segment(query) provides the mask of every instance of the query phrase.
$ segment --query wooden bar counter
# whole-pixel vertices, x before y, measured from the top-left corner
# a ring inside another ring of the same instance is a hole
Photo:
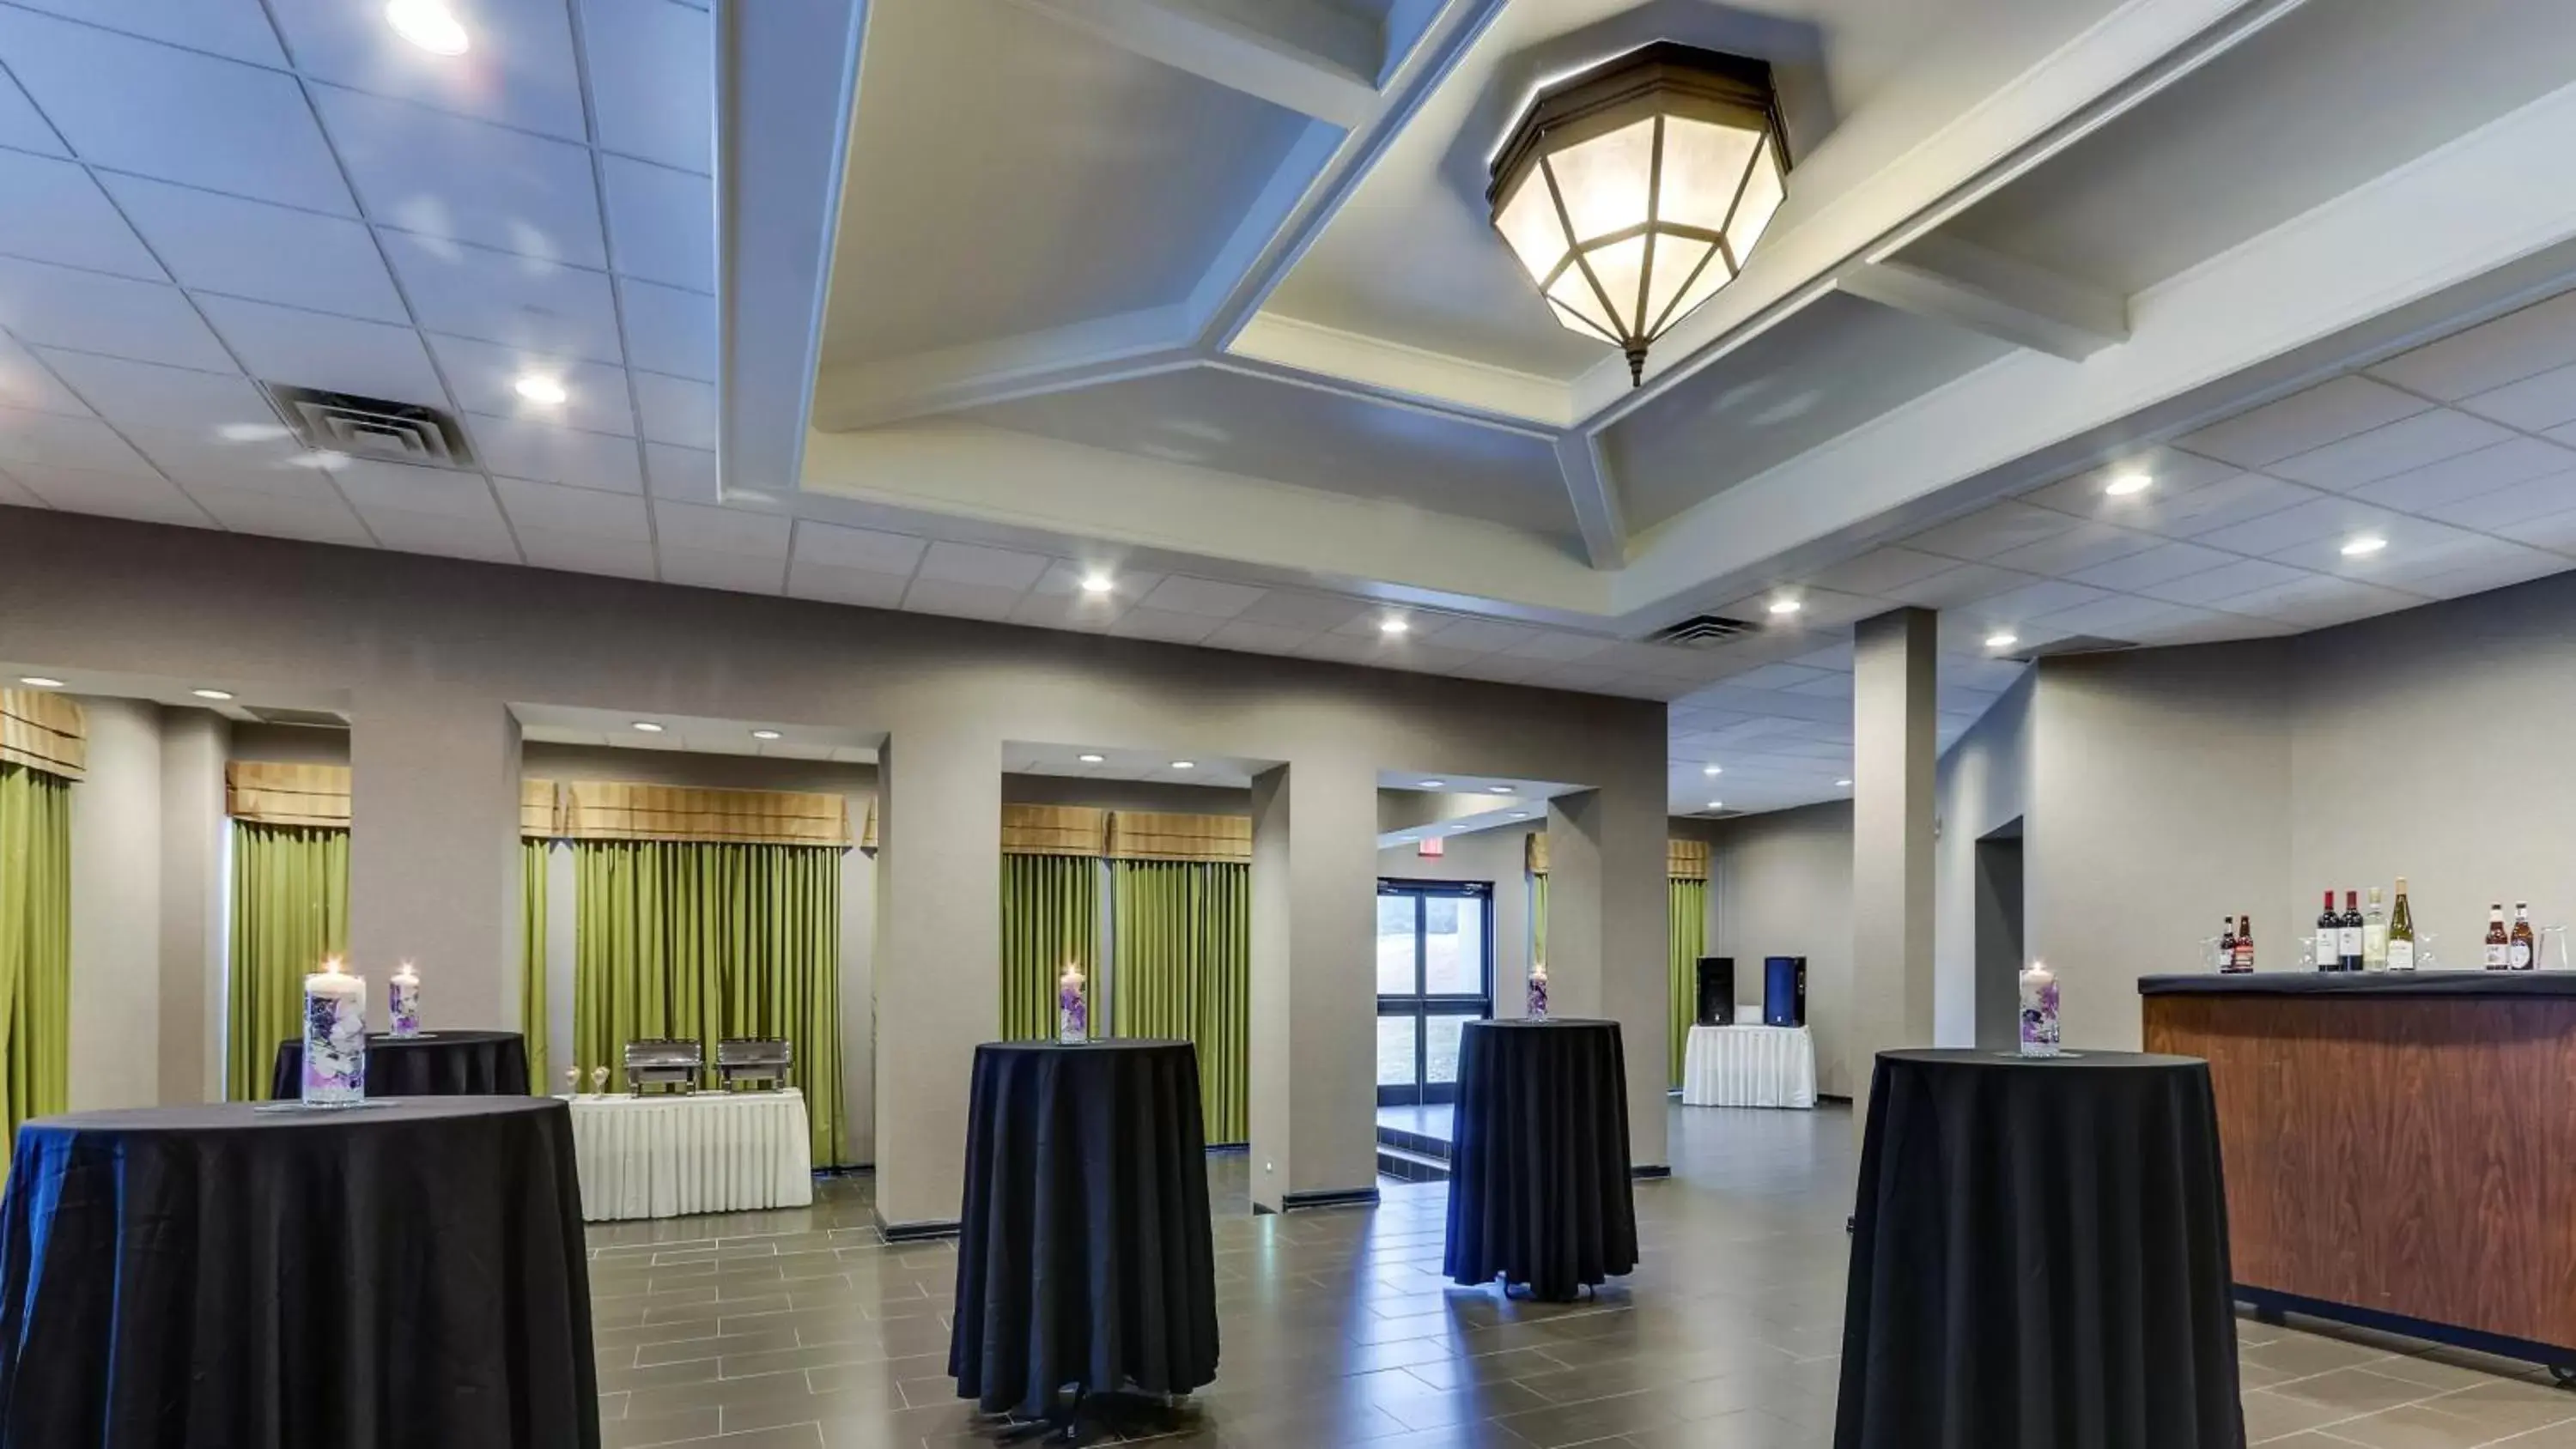
[[[2237,1295],[2260,1310],[2309,1312],[2549,1364],[2565,1378],[2576,1363],[2576,973],[2469,972],[2366,974],[2298,973],[2145,977],[2141,982],[2145,1050],[2206,1058],[2217,1098]]]

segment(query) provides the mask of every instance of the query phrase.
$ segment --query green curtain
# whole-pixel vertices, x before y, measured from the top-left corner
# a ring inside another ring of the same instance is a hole
[[[1669,998],[1669,1030],[1668,1055],[1671,1086],[1680,1087],[1689,1029],[1696,1019],[1696,963],[1705,950],[1708,881],[1673,878],[1668,884]]]
[[[1531,923],[1532,927],[1531,946],[1531,959],[1534,964],[1544,964],[1546,955],[1547,943],[1547,916],[1548,876],[1544,873],[1535,873],[1530,876]]]
[[[1248,1141],[1248,1046],[1250,960],[1250,865],[1231,862],[1191,863],[1113,860],[1113,1035],[1186,1039],[1195,1043],[1200,1067],[1204,1127],[1210,1145]]]
[[[1098,895],[1097,862],[1090,857],[1005,853],[1002,858],[1000,1037],[1005,1040],[1044,1040],[1056,1035],[1056,997],[1062,968],[1070,960],[1082,968],[1086,1004],[1096,1000]],[[1107,1035],[1094,1012],[1091,1021],[1093,1035]]]
[[[0,1024],[0,1050],[6,1050],[5,1071],[0,1071],[0,1106],[12,1138],[23,1121],[63,1111],[67,1106],[70,903],[70,786],[63,778],[18,765],[0,763]]]
[[[522,837],[522,885],[521,1020],[532,1095],[548,1095],[552,1090],[547,1056],[549,1028],[547,985],[548,842],[542,838]]]
[[[792,1043],[795,1080],[805,1093],[816,1167],[839,1166],[848,1159],[840,1036],[839,973],[842,855],[837,848],[702,842],[576,841],[575,1041],[577,1065],[586,1075],[599,1066],[620,1069],[625,1043],[643,1037],[695,1038],[712,1061],[717,1042],[728,1037],[783,1037]]]
[[[347,953],[349,911],[349,831],[344,828],[281,826],[235,821],[233,833],[231,928],[227,1025],[227,1095],[234,1101],[265,1099],[279,1043],[302,1035],[303,980],[327,956]]]

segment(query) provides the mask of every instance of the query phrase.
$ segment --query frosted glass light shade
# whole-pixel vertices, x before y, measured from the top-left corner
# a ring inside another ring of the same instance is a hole
[[[1661,43],[1630,54],[1541,91],[1495,159],[1488,194],[1493,223],[1565,327],[1621,347],[1638,382],[1650,343],[1733,279],[1785,198],[1785,155],[1766,63]]]

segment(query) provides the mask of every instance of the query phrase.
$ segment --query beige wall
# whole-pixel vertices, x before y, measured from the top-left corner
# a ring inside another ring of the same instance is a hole
[[[1936,783],[1935,902],[1935,1041],[1948,1047],[1977,1044],[1979,1016],[2015,1009],[1978,996],[1975,879],[1977,841],[2025,817],[2030,797],[2029,717],[2035,673],[2027,671],[1941,758]],[[2033,849],[2025,823],[2024,851]]]
[[[350,757],[350,739],[348,730],[314,726],[281,725],[234,720],[229,726],[230,759],[286,763],[346,764]]]
[[[1665,738],[1662,705],[1081,635],[12,510],[0,524],[0,654],[105,670],[227,679],[255,704],[263,686],[344,691],[353,721],[353,931],[361,951],[451,962],[446,1001],[459,1019],[515,1020],[516,739],[508,705],[531,702],[882,731],[888,735],[876,934],[878,1201],[891,1221],[946,1221],[956,1213],[971,1049],[994,1031],[998,919],[998,766],[1006,739],[1194,752],[1287,762],[1298,822],[1287,854],[1291,943],[1277,959],[1296,1033],[1255,1032],[1256,1142],[1276,1148],[1285,1191],[1336,1191],[1373,1183],[1367,967],[1377,770],[1426,757],[1472,775],[1553,779],[1569,759],[1591,762],[1605,849],[1618,867],[1661,856]],[[1595,1000],[1640,1038],[1664,1031],[1662,882],[1640,883],[1606,877]],[[1636,1161],[1664,1161],[1664,1117],[1641,1100],[1631,1117]],[[1661,1099],[1661,1071],[1639,1070],[1637,1083]]]
[[[1850,803],[1839,801],[1712,822],[1710,955],[1733,955],[1737,964],[1739,1000],[1759,1011],[1764,956],[1801,954],[1809,960],[1808,1020],[1815,1039],[1819,1091],[1836,1096],[1852,1096],[1856,1088],[1843,1057],[1850,1024],[1853,859]]]
[[[1377,873],[1384,878],[1488,883],[1493,887],[1493,1016],[1507,1019],[1525,1016],[1531,942],[1530,879],[1527,870],[1527,838],[1537,827],[1533,824],[1447,836],[1444,856],[1423,858],[1411,842],[1378,851]]]

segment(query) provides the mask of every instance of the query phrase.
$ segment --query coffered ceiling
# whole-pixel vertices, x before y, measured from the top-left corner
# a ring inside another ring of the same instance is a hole
[[[0,0],[0,502],[1672,700],[1674,808],[1762,809],[1835,797],[1849,772],[1849,624],[1898,603],[1943,609],[1945,742],[2016,677],[2012,655],[2077,635],[2148,644],[2285,633],[2534,577],[2576,557],[2576,301],[2576,193],[2546,184],[2576,141],[2576,31],[2549,0],[1767,0],[801,0],[452,0],[473,48],[437,58],[345,0]],[[1739,278],[1657,344],[1638,389],[1613,351],[1558,327],[1483,217],[1486,161],[1529,93],[1548,79],[1657,38],[1759,56],[1775,66],[1793,159],[1788,201]],[[316,453],[288,436],[258,382],[374,394],[453,414],[473,462],[442,469]],[[1715,650],[1644,643],[1654,629],[1709,610],[1756,626]]]

